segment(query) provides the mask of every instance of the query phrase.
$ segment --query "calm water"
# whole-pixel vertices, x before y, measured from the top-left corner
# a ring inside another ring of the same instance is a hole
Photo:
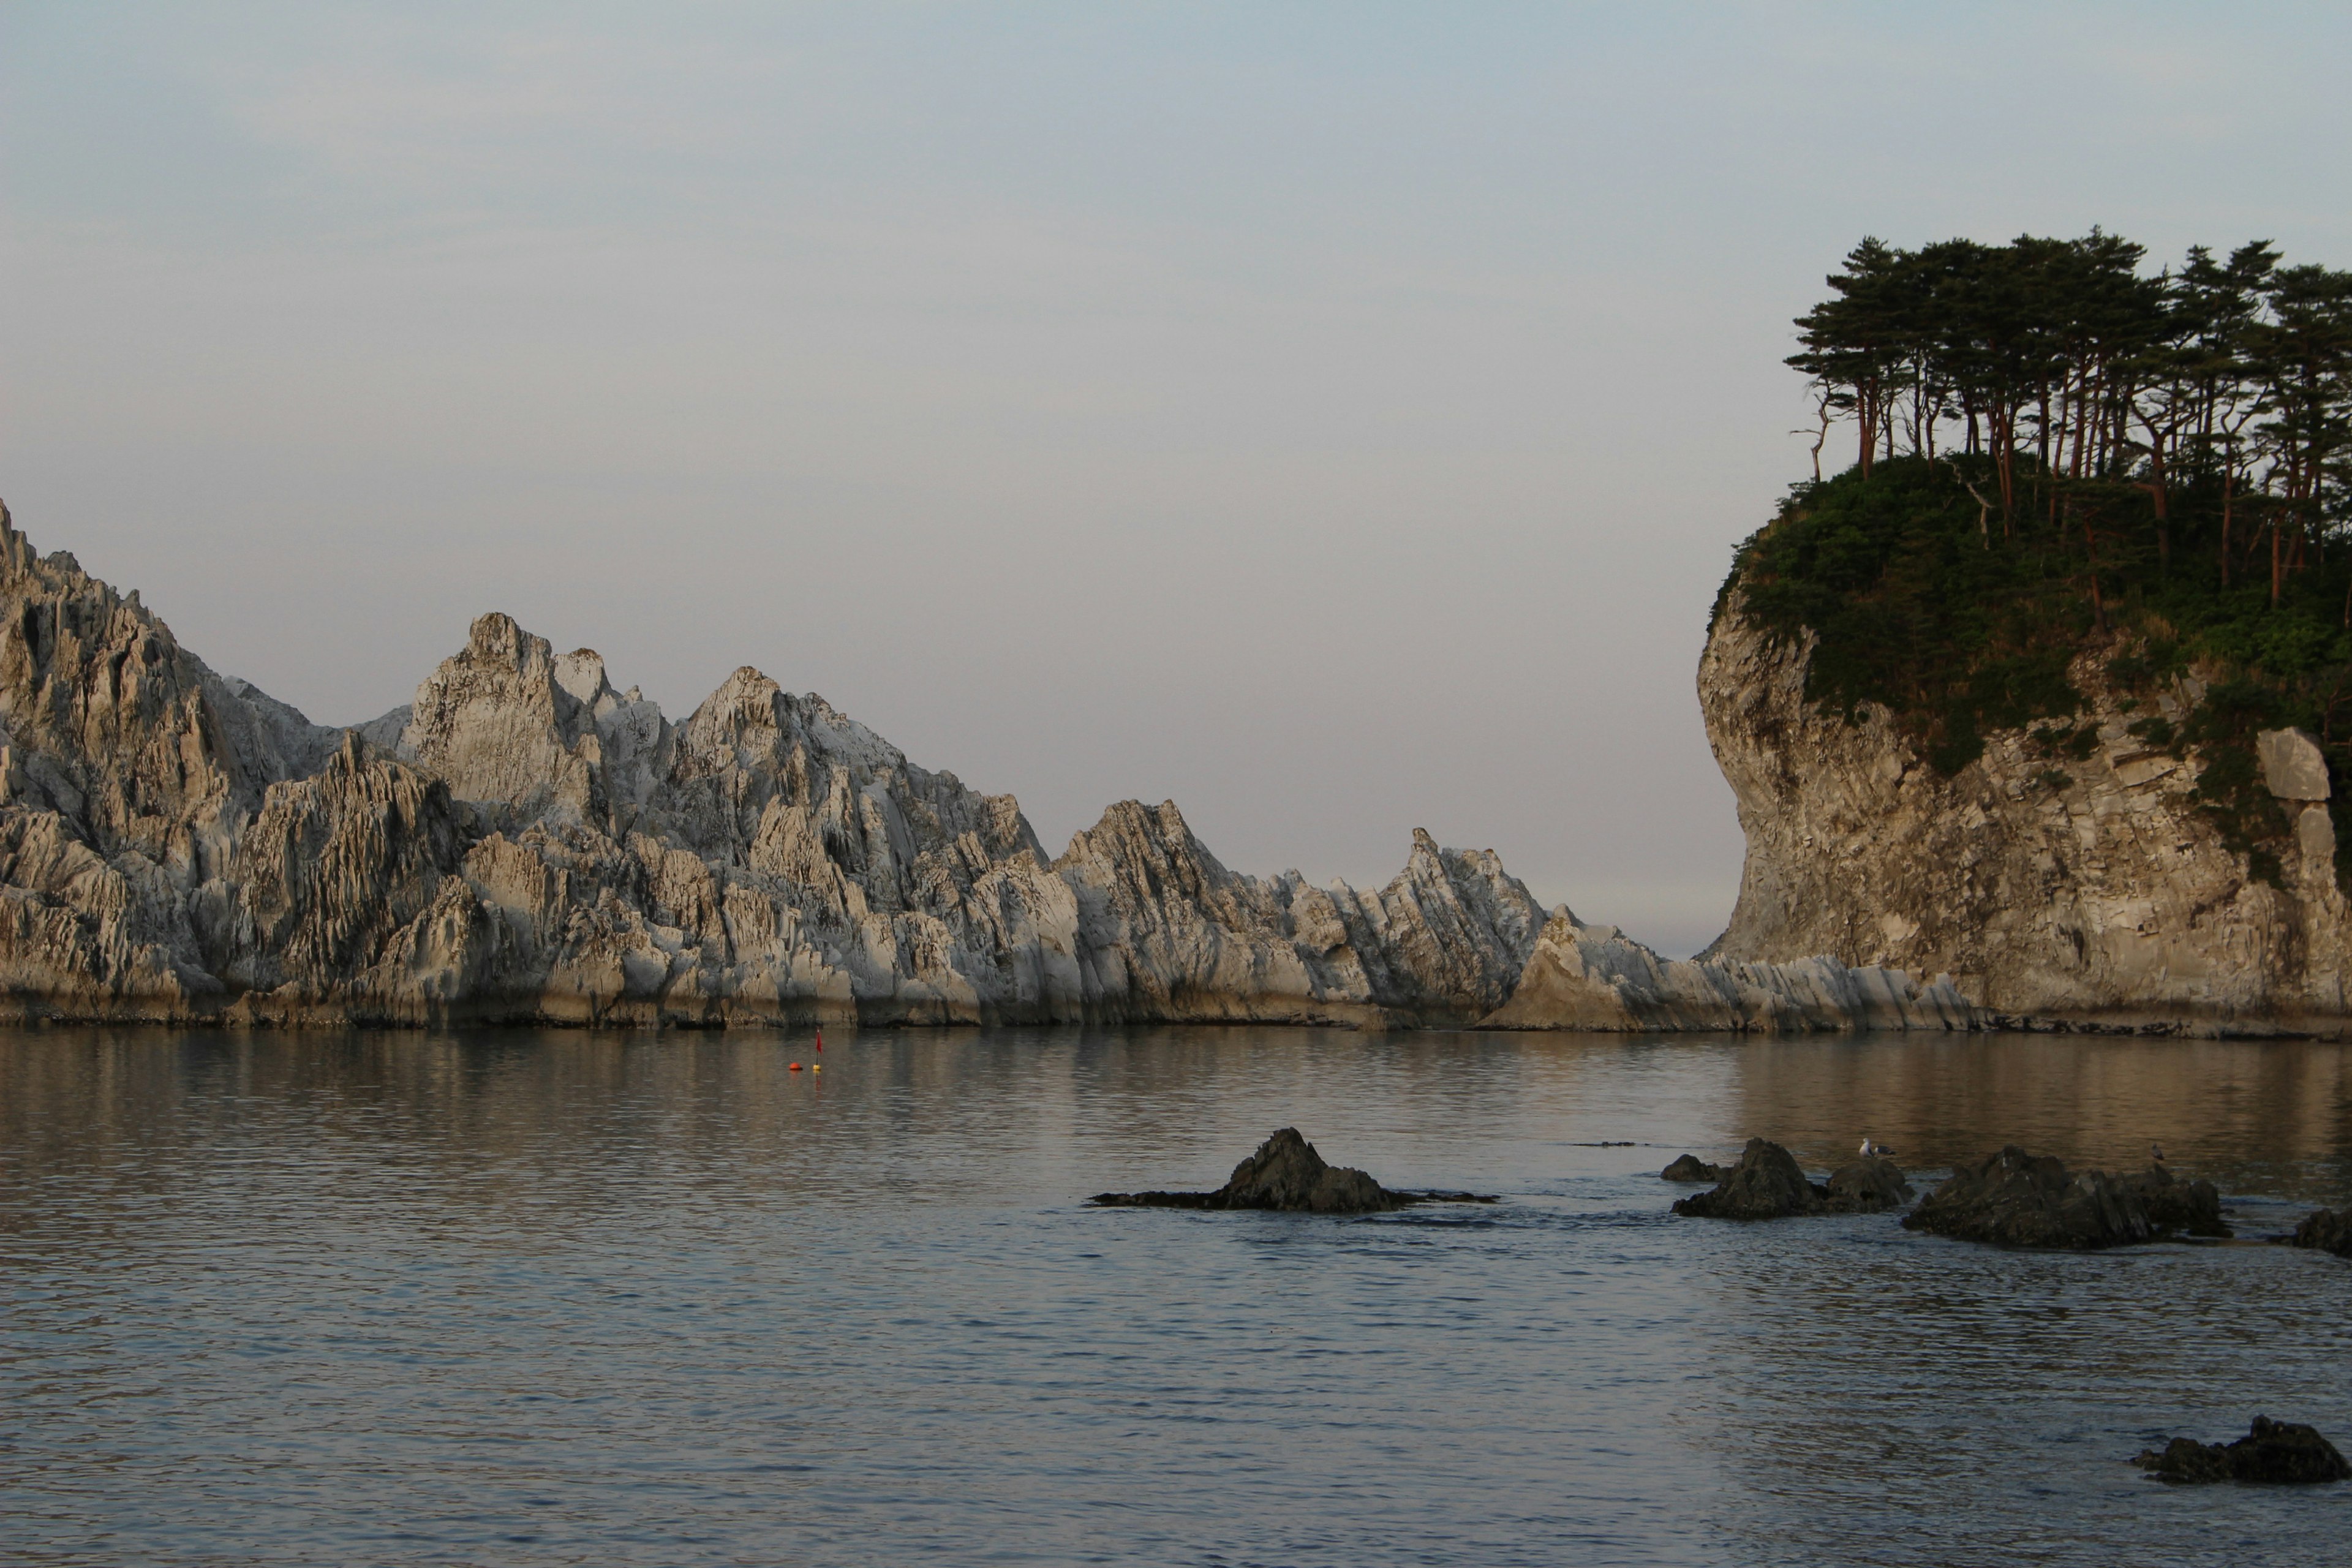
[[[2273,1247],[2157,1247],[2089,1258],[2007,1254],[1914,1237],[1884,1216],[1740,1225],[1673,1219],[1658,1168],[1685,1148],[1725,1153],[1761,1131],[1819,1166],[1870,1133],[1929,1168],[2015,1140],[2080,1161],[2133,1162],[2152,1138],[2231,1194],[2242,1230],[2284,1228],[2305,1205],[2352,1198],[2352,1055],[2312,1045],[1871,1038],[1770,1043],[1232,1030],[869,1033],[832,1042],[822,1077],[784,1070],[806,1047],[760,1037],[0,1035],[0,1560],[28,1563],[2066,1563],[2342,1562],[2352,1489],[2164,1489],[2121,1461],[2166,1433],[2236,1436],[2257,1411],[2308,1420],[2352,1447],[2352,1263]],[[1388,1183],[1497,1191],[1502,1205],[1360,1219],[1084,1209],[1094,1190],[1214,1183],[1267,1131],[1286,1122]]]

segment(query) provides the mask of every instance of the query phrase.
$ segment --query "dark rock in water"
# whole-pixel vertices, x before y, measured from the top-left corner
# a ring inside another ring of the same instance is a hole
[[[1344,1214],[1389,1211],[1428,1201],[1494,1203],[1494,1197],[1465,1193],[1395,1192],[1384,1188],[1361,1170],[1329,1166],[1295,1128],[1284,1128],[1268,1138],[1255,1153],[1237,1165],[1225,1186],[1212,1193],[1160,1192],[1097,1194],[1090,1201],[1106,1206],[1153,1206],[1205,1209],[1248,1209]]]
[[[2248,1436],[2230,1444],[2200,1444],[2186,1436],[2172,1439],[2163,1450],[2144,1450],[2131,1462],[2170,1483],[2204,1484],[2226,1480],[2273,1484],[2315,1484],[2352,1479],[2352,1468],[2334,1446],[2309,1425],[2277,1422],[2257,1415]]]
[[[1716,1183],[1721,1181],[1727,1173],[1723,1167],[1699,1160],[1696,1155],[1685,1153],[1670,1163],[1661,1173],[1664,1180],[1680,1183]]]
[[[2324,1250],[2343,1258],[2352,1258],[2352,1214],[2343,1215],[2323,1208],[2305,1217],[2287,1240],[2296,1247]]]
[[[1830,1176],[1826,1188],[1827,1206],[1840,1212],[1875,1212],[1903,1206],[1916,1196],[1901,1168],[1882,1155],[1859,1159],[1840,1168]]]
[[[2219,1193],[2209,1180],[2179,1180],[2162,1164],[2154,1164],[2142,1173],[2123,1179],[2138,1196],[2150,1224],[2160,1230],[2203,1237],[2228,1238],[2234,1233],[2221,1217]]]
[[[1693,1216],[1755,1220],[1822,1213],[1827,1208],[1827,1193],[1810,1183],[1792,1155],[1784,1147],[1759,1137],[1749,1140],[1738,1164],[1712,1190],[1678,1200],[1672,1206],[1675,1214]]]
[[[2072,1175],[2056,1157],[2034,1156],[2011,1144],[1973,1168],[1961,1168],[1903,1219],[1904,1226],[1949,1237],[2017,1247],[2090,1249],[2148,1241],[2158,1235],[2137,1192],[2129,1183],[2095,1170]]]

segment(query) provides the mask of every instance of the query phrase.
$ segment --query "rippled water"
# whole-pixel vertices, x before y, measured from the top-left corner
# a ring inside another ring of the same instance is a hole
[[[2230,1193],[2242,1231],[2283,1228],[2307,1204],[2352,1198],[2352,1057],[2330,1045],[1885,1038],[1779,1042],[1225,1030],[873,1033],[833,1042],[822,1076],[785,1070],[806,1047],[761,1037],[0,1034],[0,1559],[28,1563],[2089,1563],[2343,1561],[2352,1489],[2165,1489],[2122,1462],[2166,1433],[2235,1436],[2259,1410],[2352,1438],[2352,1264],[2276,1247],[2161,1247],[2088,1257],[2008,1254],[1912,1236],[1883,1215],[1743,1226],[1672,1218],[1664,1160],[1769,1133],[1821,1166],[1869,1133],[1930,1168],[2015,1140],[2080,1161],[2136,1163],[2150,1138]],[[1286,1122],[1390,1184],[1488,1189],[1503,1205],[1356,1219],[1085,1209],[1088,1192],[1215,1182],[1268,1131]]]

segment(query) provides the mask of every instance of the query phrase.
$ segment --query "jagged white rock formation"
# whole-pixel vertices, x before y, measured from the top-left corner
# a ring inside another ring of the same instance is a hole
[[[1546,924],[1509,1001],[1482,1022],[1495,1028],[1565,1028],[1607,1031],[1733,1031],[1773,1033],[1874,1029],[1965,1030],[1977,1026],[1973,1008],[1946,976],[1925,982],[1917,975],[1875,966],[1850,967],[1832,958],[1811,957],[1781,963],[1667,960],[1610,926],[1583,924],[1563,905]]]
[[[1379,893],[1232,873],[1200,844],[1173,805],[1120,804],[1050,859],[1014,802],[926,769],[825,703],[742,668],[677,724],[634,689],[616,692],[593,651],[561,656],[504,616],[485,616],[404,709],[352,730],[332,730],[202,664],[139,602],[85,574],[68,554],[38,555],[0,509],[0,989],[23,1016],[100,1019],[433,1023],[471,1019],[638,1023],[1239,1019],[1365,1024],[1471,1022],[1503,1004],[1535,951],[1543,911],[1492,855],[1445,851],[1418,831],[1406,870]]]
[[[2347,1022],[2347,906],[2337,882],[2326,762],[2309,738],[2281,731],[2260,738],[2264,775],[2291,828],[2273,886],[2222,841],[2221,829],[2194,797],[2200,760],[2132,733],[2148,709],[2127,710],[2095,653],[2078,658],[2069,676],[2089,704],[2076,721],[2096,735],[2087,756],[2054,755],[2018,731],[1989,736],[1982,758],[1946,779],[1920,757],[1885,712],[1865,706],[1856,722],[1804,700],[1810,641],[1778,642],[1748,622],[1734,594],[1717,619],[1697,681],[1710,742],[1736,796],[1748,849],[1738,904],[1728,928],[1705,960],[1785,963],[1823,954],[1848,965],[1904,972],[1915,982],[1944,974],[1986,1021],[2121,1029],[2342,1034]],[[2186,676],[2155,698],[2156,715],[2178,726],[2205,694],[2200,682]]]

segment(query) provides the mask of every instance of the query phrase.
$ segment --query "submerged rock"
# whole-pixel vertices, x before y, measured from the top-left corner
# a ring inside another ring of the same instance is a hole
[[[2129,1182],[2095,1170],[2072,1175],[2057,1157],[2032,1155],[2011,1144],[1974,1167],[1961,1167],[1902,1221],[1905,1226],[1954,1238],[2016,1247],[2093,1249],[2151,1240],[2158,1235],[2137,1189]]]
[[[1726,1168],[1700,1160],[1695,1154],[1685,1153],[1670,1163],[1661,1173],[1662,1179],[1678,1183],[1719,1183],[1726,1174]]]
[[[2151,1225],[2161,1230],[2200,1237],[2228,1238],[2234,1233],[2221,1217],[2219,1192],[2210,1182],[2203,1179],[2179,1180],[2160,1163],[2124,1180],[2139,1197]]]
[[[2333,1210],[2323,1208],[2305,1217],[2287,1239],[2293,1247],[2327,1251],[2338,1257],[2352,1258],[2352,1214],[2341,1215]]]
[[[2315,1484],[2352,1479],[2352,1467],[2326,1437],[2307,1424],[2276,1422],[2258,1415],[2248,1435],[2230,1444],[2200,1444],[2188,1437],[2175,1437],[2161,1450],[2144,1450],[2131,1462],[2170,1483],[2206,1484],[2227,1480],[2272,1484]]]
[[[1213,1192],[1150,1192],[1097,1194],[1090,1202],[1106,1206],[1152,1206],[1204,1209],[1245,1209],[1344,1214],[1389,1211],[1424,1202],[1495,1202],[1493,1197],[1464,1193],[1390,1191],[1360,1169],[1330,1166],[1295,1128],[1283,1128],[1269,1137],[1255,1152],[1237,1164],[1225,1186]]]

